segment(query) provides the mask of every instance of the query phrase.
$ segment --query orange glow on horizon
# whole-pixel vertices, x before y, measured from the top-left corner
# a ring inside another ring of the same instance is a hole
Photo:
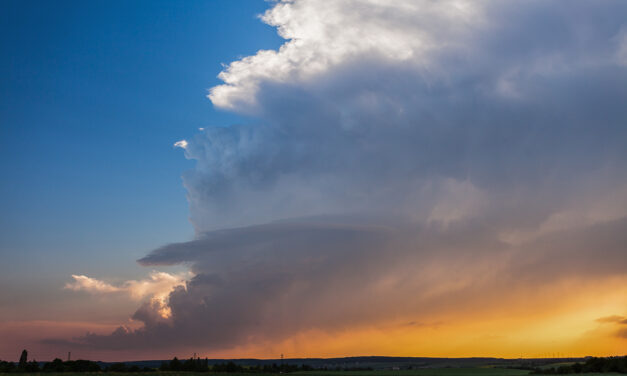
[[[617,278],[586,287],[578,284],[568,283],[544,294],[535,294],[536,299],[530,299],[514,304],[504,301],[504,306],[494,310],[489,307],[471,314],[467,312],[453,312],[414,323],[408,318],[392,323],[385,323],[341,330],[331,333],[318,330],[305,331],[279,343],[246,345],[223,351],[208,351],[208,357],[233,358],[250,357],[271,359],[282,353],[291,358],[361,356],[370,355],[432,357],[481,357],[524,358],[611,356],[627,354],[627,338],[618,337],[616,325],[597,322],[598,318],[627,313],[627,278]],[[552,304],[556,297],[552,294],[566,287],[571,288],[572,295],[562,297],[559,307]]]
[[[281,353],[290,358],[362,356],[368,355],[434,357],[496,357],[509,358],[574,357],[624,355],[627,351],[627,338],[619,336],[617,324],[598,322],[599,318],[617,315],[627,316],[627,278],[615,278],[592,284],[586,284],[570,281],[534,294],[517,292],[507,301],[487,303],[483,301],[465,311],[456,309],[416,318],[400,317],[391,322],[383,322],[353,327],[329,329],[314,329],[302,331],[286,339],[275,341],[250,338],[248,343],[225,350],[183,348],[175,350],[143,351],[112,351],[81,349],[71,349],[77,357],[107,361],[124,361],[144,359],[168,359],[174,356],[185,358],[194,352],[210,358],[247,358],[276,359]],[[5,322],[0,325],[0,336],[10,339],[0,348],[0,359],[11,359],[17,355],[16,343],[10,343],[12,338],[24,338],[25,342],[17,346],[27,348],[37,360],[50,360],[71,350],[61,346],[44,346],[39,342],[43,338],[59,337],[72,338],[90,332],[107,334],[120,325],[110,323],[31,321],[27,322]]]

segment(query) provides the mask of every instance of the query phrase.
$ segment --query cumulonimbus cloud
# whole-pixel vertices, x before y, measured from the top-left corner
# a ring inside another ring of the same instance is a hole
[[[568,7],[556,1],[501,2],[344,0],[324,3],[309,0],[279,1],[261,18],[288,40],[278,51],[264,51],[231,63],[219,76],[225,83],[211,89],[209,97],[216,107],[257,116],[258,123],[206,128],[192,138],[177,143],[197,166],[184,174],[196,240],[167,245],[139,260],[144,265],[189,264],[195,276],[169,293],[169,320],[155,320],[155,306],[143,305],[134,316],[146,324],[138,330],[83,337],[78,342],[100,348],[189,345],[215,349],[283,339],[311,329],[334,333],[378,323],[435,322],[439,316],[455,320],[495,309],[506,302],[513,307],[534,291],[557,289],[569,281],[588,283],[626,278],[627,152],[627,67],[624,62],[626,2],[573,0]],[[576,297],[576,291],[564,291],[564,300]]]

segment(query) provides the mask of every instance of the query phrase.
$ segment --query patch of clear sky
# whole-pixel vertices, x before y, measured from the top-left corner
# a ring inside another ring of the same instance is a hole
[[[1,3],[0,20],[0,211],[0,284],[0,305],[15,302],[49,282],[37,293],[44,296],[60,289],[72,273],[137,278],[148,272],[133,262],[153,248],[171,242],[187,240],[194,236],[180,174],[193,166],[172,143],[193,135],[199,127],[219,126],[248,121],[233,114],[216,111],[206,97],[207,89],[220,83],[216,77],[224,64],[262,49],[277,49],[283,41],[272,27],[265,25],[257,17],[271,5],[263,0],[173,1],[50,1],[6,0]]]

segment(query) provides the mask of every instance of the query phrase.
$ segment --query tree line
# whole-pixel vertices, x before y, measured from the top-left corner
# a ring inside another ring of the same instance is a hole
[[[182,361],[175,357],[170,362],[163,362],[159,368],[160,371],[188,371],[192,372],[241,373],[286,373],[300,371],[309,371],[314,369],[310,366],[303,364],[299,366],[292,364],[283,364],[277,365],[276,363],[263,365],[243,366],[237,364],[232,361],[211,365],[208,364],[208,359],[192,358]]]
[[[571,365],[563,365],[558,367],[544,368],[535,368],[530,374],[546,374],[550,375],[559,374],[597,373],[606,373],[610,372],[627,373],[627,356],[621,357],[608,357],[604,358],[592,357],[588,359],[583,363],[575,363]]]
[[[23,350],[20,357],[17,365],[13,362],[9,362],[0,360],[0,372],[40,372],[39,364],[36,360],[28,361],[28,354],[26,350]]]
[[[123,363],[115,363],[104,366],[97,362],[86,360],[72,360],[64,361],[58,358],[40,365],[36,360],[28,361],[28,352],[23,349],[18,363],[0,360],[0,373],[28,373],[51,372],[59,373],[66,372],[142,372],[173,371],[227,373],[287,373],[299,371],[310,371],[315,369],[308,365],[282,364],[271,364],[247,366],[238,365],[232,361],[210,365],[207,358],[203,359],[191,357],[185,360],[179,360],[176,356],[170,361],[163,361],[159,368],[140,367],[136,365],[127,365]],[[548,368],[524,368],[531,370],[530,375],[556,375],[586,373],[606,373],[610,372],[627,373],[627,356],[602,358],[594,357],[589,358],[583,363],[577,363]],[[370,368],[361,368],[356,370],[373,370]],[[327,370],[326,367],[316,370]],[[342,370],[354,370],[342,368]]]
[[[219,364],[209,365],[208,359],[190,358],[182,361],[175,357],[170,361],[162,362],[159,368],[140,367],[136,365],[127,365],[123,363],[114,363],[107,366],[102,366],[97,362],[86,360],[70,360],[64,361],[58,358],[40,365],[36,360],[28,361],[28,350],[23,350],[18,363],[0,360],[0,373],[28,373],[51,372],[57,373],[70,372],[74,373],[81,372],[146,372],[167,371],[209,372],[218,373],[284,373],[313,370],[312,367],[304,364],[299,366],[291,364],[256,365],[244,367],[231,361]]]
[[[40,363],[35,360],[28,361],[28,354],[27,350],[23,350],[18,363],[3,361],[0,360],[0,373],[28,373],[51,372],[59,373],[66,372],[99,372],[103,371],[108,372],[136,372],[157,371],[154,369],[145,367],[141,368],[135,365],[128,366],[123,363],[115,363],[102,368],[98,362],[86,360],[72,360],[64,361],[58,358],[54,359],[53,361],[44,363],[40,367]]]

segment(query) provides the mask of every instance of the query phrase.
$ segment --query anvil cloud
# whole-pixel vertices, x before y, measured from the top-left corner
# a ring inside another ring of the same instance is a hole
[[[296,0],[276,2],[260,19],[277,28],[286,43],[277,51],[264,51],[231,63],[219,76],[225,83],[210,89],[209,97],[215,107],[253,116],[254,124],[206,128],[192,138],[177,143],[197,166],[184,174],[196,240],[159,247],[139,261],[145,266],[188,264],[195,276],[169,294],[170,316],[166,321],[154,312],[160,308],[145,304],[134,315],[144,327],[76,338],[76,342],[99,349],[148,348],[199,348],[214,353],[268,356],[280,345],[298,355],[342,355],[362,352],[411,355],[519,355],[521,350],[541,352],[557,343],[572,354],[613,354],[626,347],[624,328],[610,330],[598,318],[627,315],[627,22],[627,3],[620,1],[405,1],[347,0],[327,2]],[[385,343],[379,330],[397,339],[397,346]]]

